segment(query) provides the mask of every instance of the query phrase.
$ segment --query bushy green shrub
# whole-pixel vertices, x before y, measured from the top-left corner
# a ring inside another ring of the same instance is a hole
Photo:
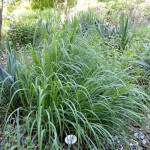
[[[69,7],[73,7],[77,4],[77,0],[67,0],[68,4]]]
[[[31,3],[32,10],[33,9],[42,9],[47,8],[54,7],[54,5],[55,1],[53,0],[32,0]]]
[[[21,2],[20,0],[16,0],[14,1],[10,1],[10,3],[6,3],[6,8],[7,14],[11,13],[16,9],[17,9]]]
[[[20,15],[19,17],[12,17],[8,24],[9,28],[6,32],[5,35],[5,39],[11,41],[14,46],[20,46],[18,47],[29,44],[33,44],[34,40],[35,37],[36,39],[36,43],[38,43],[38,40],[40,32],[39,33],[38,26],[38,22],[40,19],[41,18],[45,19],[48,18],[49,14],[48,15],[49,11],[45,10],[41,12],[38,10],[34,11],[32,11],[28,13]],[[36,32],[36,37],[35,35]]]
[[[64,2],[64,0],[58,0],[58,2],[54,0],[32,0],[31,3],[32,10],[33,9],[41,9],[48,8],[52,7],[52,8],[56,5],[58,5]],[[67,0],[67,4],[69,7],[73,7],[77,2],[77,0]]]
[[[7,37],[8,38],[6,39],[11,41],[13,45],[15,45],[19,46],[28,44],[33,43],[34,36],[35,30],[35,26],[33,25],[18,23],[14,23],[8,31]]]

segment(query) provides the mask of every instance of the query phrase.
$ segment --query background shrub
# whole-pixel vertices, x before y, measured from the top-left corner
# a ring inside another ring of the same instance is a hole
[[[19,0],[13,0],[15,1],[11,1],[6,3],[7,5],[6,6],[7,14],[11,13],[12,12],[16,9],[18,8],[18,7],[21,3],[21,1]]]
[[[9,27],[6,31],[5,35],[5,39],[6,39],[12,42],[13,45],[16,45],[21,46],[26,45],[31,43],[32,44],[33,42],[38,43],[39,36],[40,32],[38,28],[38,23],[41,17],[44,20],[49,18],[50,11],[46,9],[41,12],[39,11],[41,10],[36,10],[29,12],[25,14],[21,14],[20,16],[15,16],[11,18],[7,22],[7,26]],[[36,36],[35,36],[35,32],[36,32]],[[35,37],[36,38],[36,39],[34,42]]]
[[[31,3],[32,10],[33,9],[40,9],[47,8],[54,7],[54,2],[56,1],[52,0],[32,0]]]
[[[15,45],[19,46],[28,44],[33,43],[34,36],[35,30],[35,25],[25,24],[27,23],[23,24],[18,22],[19,23],[16,23],[12,24],[10,29],[8,30],[7,39],[7,40],[11,41],[13,45]]]
[[[68,2],[68,6],[71,7],[75,6],[77,4],[77,0],[67,0]]]
[[[39,9],[48,8],[52,7],[52,8],[56,5],[60,4],[64,2],[64,0],[58,0],[58,2],[54,0],[32,0],[31,3],[32,10],[33,9]],[[77,0],[67,0],[68,7],[73,7],[77,2]]]

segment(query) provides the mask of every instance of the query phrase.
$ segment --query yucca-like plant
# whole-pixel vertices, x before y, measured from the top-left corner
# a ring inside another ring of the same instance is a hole
[[[56,150],[64,148],[64,141],[66,136],[71,134],[76,135],[77,141],[74,147],[68,146],[68,149],[72,148],[77,149],[83,148],[90,149],[97,147],[97,149],[115,149],[115,145],[112,136],[114,134],[118,136],[123,142],[125,146],[127,141],[123,137],[124,132],[128,130],[128,126],[132,124],[132,123],[140,125],[140,121],[144,122],[146,119],[146,115],[149,109],[144,103],[144,102],[149,100],[149,96],[135,86],[131,84],[131,80],[126,70],[122,70],[116,69],[114,65],[111,64],[107,57],[104,57],[102,50],[95,48],[89,44],[88,38],[83,40],[83,36],[74,31],[79,28],[80,24],[75,17],[71,24],[67,21],[61,26],[57,26],[58,31],[52,29],[57,28],[50,23],[45,26],[41,25],[41,31],[43,36],[38,47],[31,47],[28,55],[23,53],[21,55],[19,68],[21,73],[17,74],[16,82],[19,82],[21,86],[17,92],[19,99],[23,105],[19,105],[17,109],[7,116],[4,129],[4,134],[3,149],[10,149],[13,145],[18,149],[26,148],[31,149],[37,146],[39,150],[48,149]],[[14,126],[11,125],[13,119]],[[15,139],[11,138],[12,134]],[[3,80],[2,84],[6,82]]]
[[[0,66],[0,81],[2,84],[2,81],[6,80],[6,83],[5,81],[3,85],[4,87],[2,88],[6,90],[4,93],[2,90],[1,93],[2,91],[1,96],[3,92],[4,95],[5,92],[7,93],[6,96],[8,93],[6,91],[9,91],[10,89],[10,85],[12,85],[15,81],[16,67],[15,68],[16,61],[13,54],[12,53],[8,53],[10,54],[7,54],[7,67],[4,67],[1,63]]]
[[[7,108],[5,107],[4,109],[4,106],[5,106],[9,103],[12,95],[10,93],[14,92],[13,91],[13,88],[11,88],[12,86],[15,82],[15,75],[16,73],[15,62],[16,64],[14,56],[12,53],[9,53],[7,56],[7,67],[4,67],[1,63],[0,66],[0,100],[1,114],[5,114],[4,113],[4,110]],[[2,115],[1,115],[1,117],[5,117]]]
[[[13,111],[17,108],[27,104],[24,100],[22,102],[22,99],[24,96],[22,91],[20,91],[23,83],[24,85],[26,82],[24,75],[22,72],[23,66],[21,70],[19,67],[19,63],[16,59],[16,54],[13,52],[8,50],[10,49],[8,48],[6,56],[7,56],[7,65],[5,66],[4,67],[1,63],[0,66],[0,101],[1,115],[2,113],[1,118],[2,116],[3,120],[5,115],[5,120],[9,113]],[[18,77],[19,76],[21,76],[21,82],[19,82]]]
[[[119,38],[119,49],[120,49],[124,50],[126,46],[129,41],[129,25],[128,18],[125,18],[125,15],[122,13],[120,16],[120,24],[119,29],[120,27]]]

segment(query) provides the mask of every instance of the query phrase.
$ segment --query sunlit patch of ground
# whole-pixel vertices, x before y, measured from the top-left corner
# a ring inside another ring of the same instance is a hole
[[[103,9],[105,7],[105,3],[103,2],[99,2],[96,0],[78,0],[78,1],[75,7],[71,8],[67,14],[69,18],[71,18],[76,15],[76,14],[80,12],[84,12],[88,11],[89,8],[95,8],[99,7],[102,11],[102,7]],[[62,17],[62,21],[65,21],[63,20],[67,17],[66,16],[63,12]]]

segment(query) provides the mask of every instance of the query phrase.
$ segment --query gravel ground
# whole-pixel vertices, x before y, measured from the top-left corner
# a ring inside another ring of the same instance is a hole
[[[128,143],[130,148],[129,150],[150,150],[150,122],[149,125],[147,125],[144,129],[140,128],[135,129],[133,133],[132,137],[129,141],[129,143]],[[116,145],[116,149],[114,150],[127,150],[129,149],[124,148],[121,142],[117,136],[114,136],[112,137]],[[2,146],[3,136],[2,129],[0,126],[0,150],[2,150]],[[62,150],[67,150],[67,146],[64,142],[64,144],[62,144],[63,148]],[[105,147],[109,150],[109,146],[106,145]],[[95,148],[94,148],[91,150],[99,150]],[[37,148],[34,148],[34,150],[37,150]],[[82,150],[82,148],[80,149]],[[77,149],[77,146],[76,147]]]

